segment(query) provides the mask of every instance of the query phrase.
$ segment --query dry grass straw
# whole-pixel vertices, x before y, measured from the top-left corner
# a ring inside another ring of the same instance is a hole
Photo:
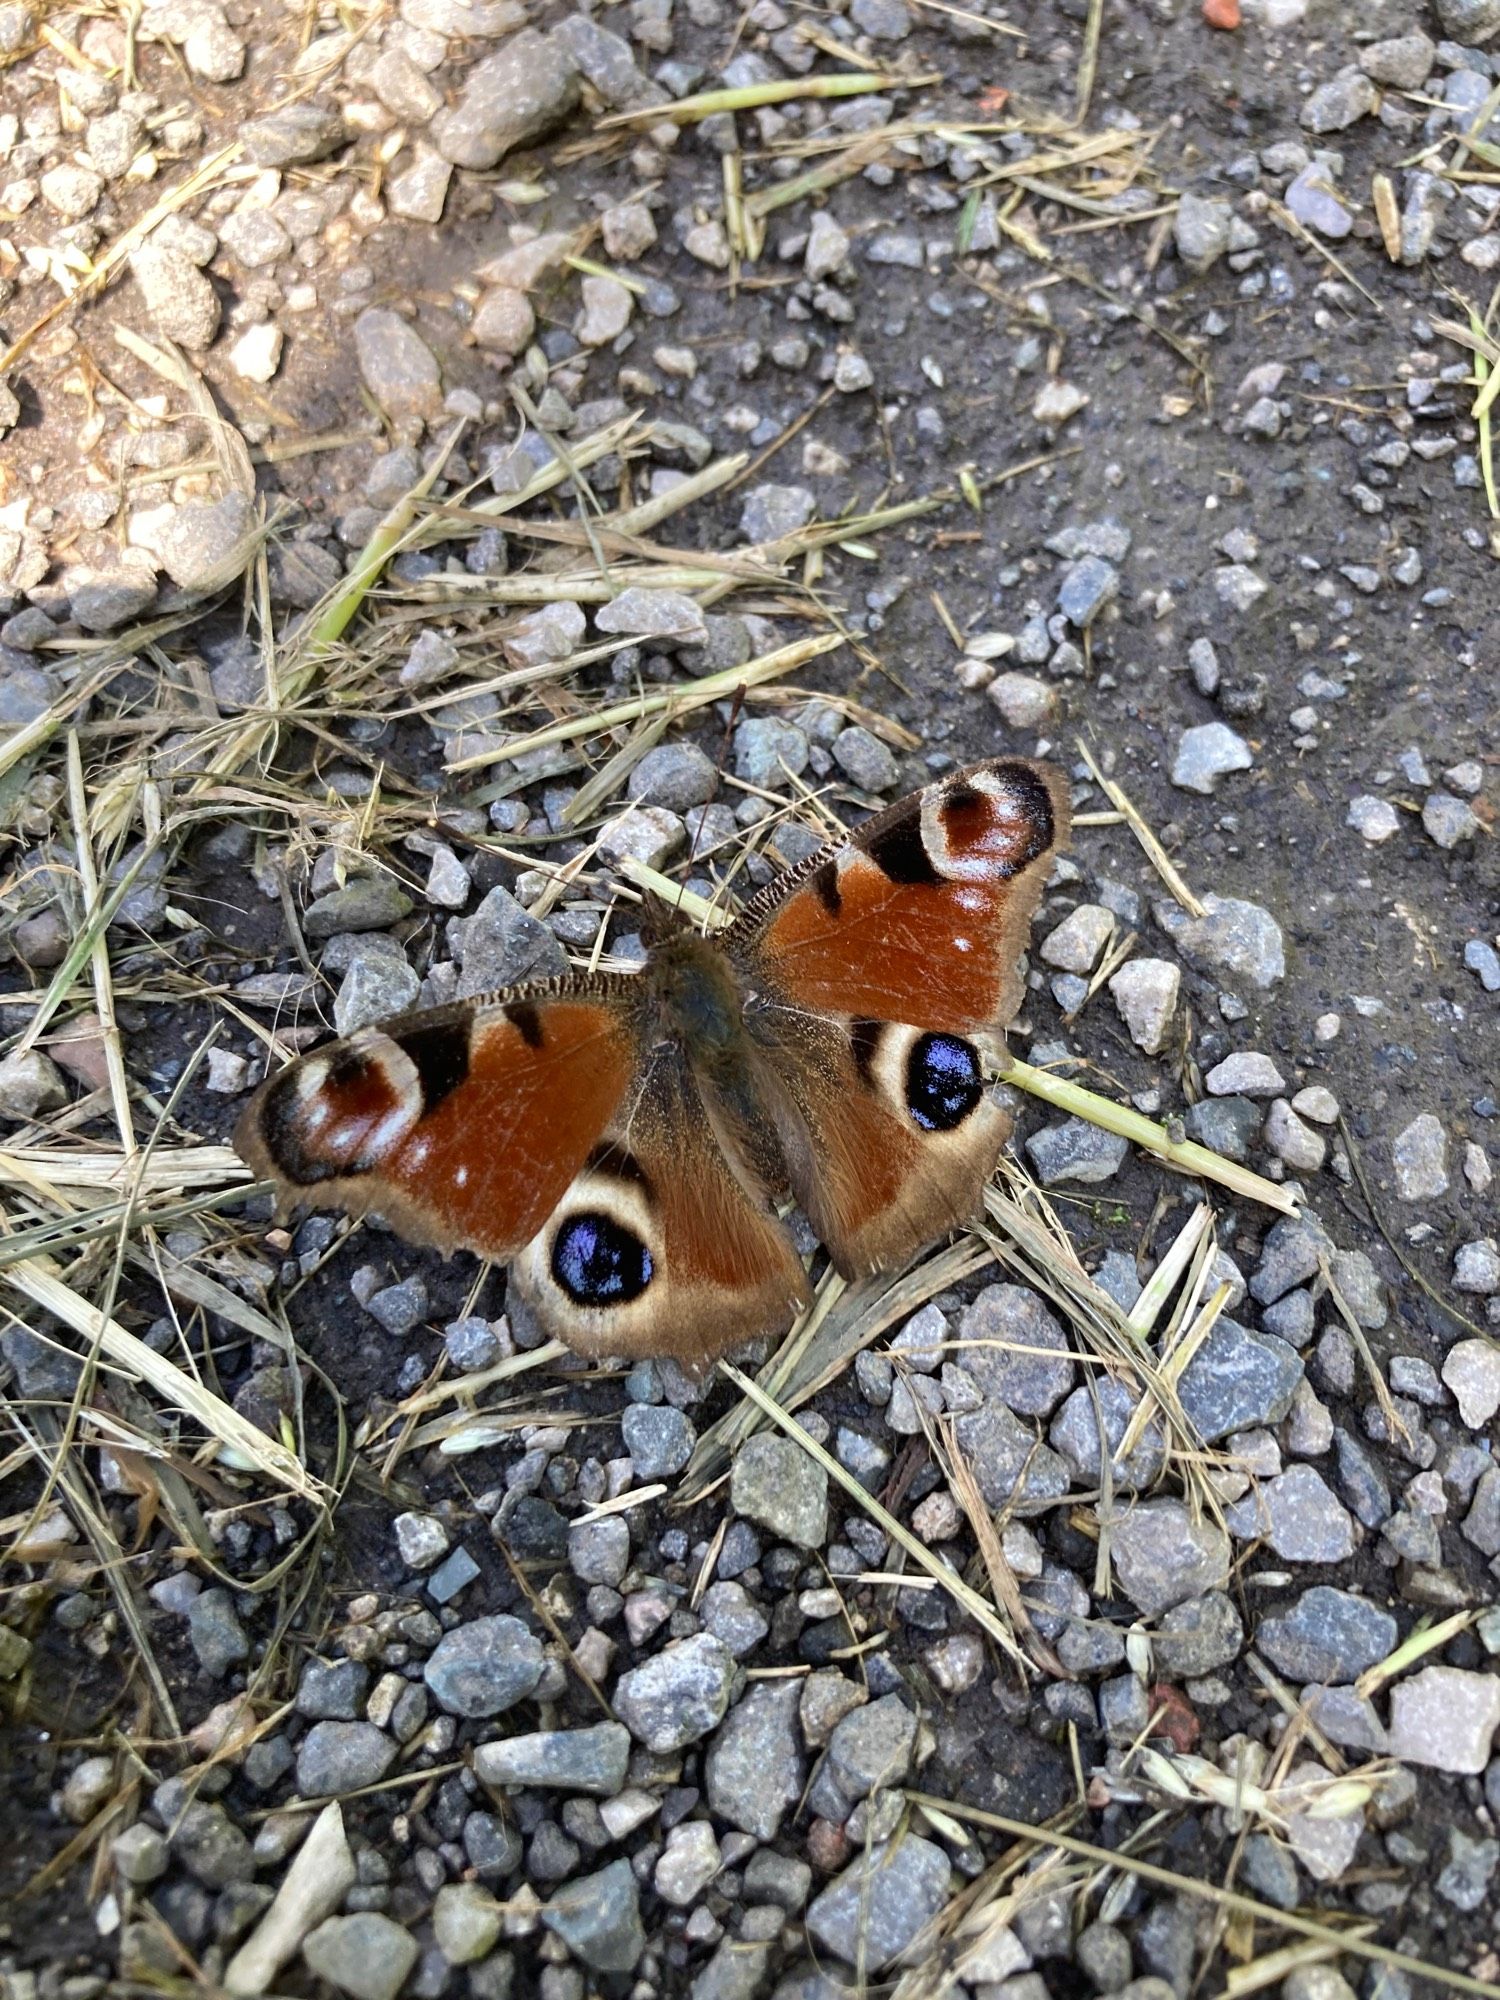
[[[1272,1906],[1230,1888],[1173,1871],[1124,1848],[1112,1850],[1059,1830],[1037,1828],[1010,1817],[910,1790],[907,1800],[918,1809],[934,1811],[964,1826],[977,1826],[1005,1835],[1022,1846],[1026,1857],[1055,1854],[1087,1863],[1096,1869],[1142,1881],[1276,1930],[1293,1932],[1332,1952],[1354,1956],[1374,1965],[1386,1966],[1412,1980],[1432,1982],[1435,1986],[1482,2000],[1500,2000],[1500,1985],[1374,1942],[1358,1926],[1342,1928]],[[896,2000],[912,2000],[927,1989],[917,1986],[909,1994],[898,1986]]]

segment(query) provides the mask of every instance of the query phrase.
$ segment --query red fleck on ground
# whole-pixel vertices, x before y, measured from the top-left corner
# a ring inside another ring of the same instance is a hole
[[[1242,18],[1240,0],[1203,0],[1202,11],[1203,17],[1209,26],[1225,31],[1234,31],[1240,27]]]

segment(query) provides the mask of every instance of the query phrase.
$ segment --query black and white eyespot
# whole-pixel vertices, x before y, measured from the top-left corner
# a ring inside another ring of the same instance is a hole
[[[554,1235],[550,1261],[551,1273],[559,1288],[574,1305],[584,1308],[607,1309],[625,1305],[640,1297],[654,1277],[654,1264],[649,1248],[634,1231],[609,1215],[596,1211],[573,1214],[563,1221]]]

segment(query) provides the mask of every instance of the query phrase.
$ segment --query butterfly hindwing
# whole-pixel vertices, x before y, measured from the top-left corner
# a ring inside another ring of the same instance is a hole
[[[802,1263],[752,1172],[737,1171],[680,1049],[664,1045],[653,1051],[614,1120],[516,1265],[512,1277],[543,1327],[584,1354],[634,1357],[672,1354],[690,1364],[702,1363],[760,1334],[784,1330],[810,1293]]]

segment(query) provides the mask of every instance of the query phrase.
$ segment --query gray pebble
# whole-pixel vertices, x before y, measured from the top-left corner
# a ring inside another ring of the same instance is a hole
[[[805,1781],[805,1763],[797,1721],[801,1691],[799,1684],[773,1681],[756,1683],[732,1709],[710,1747],[705,1764],[705,1789],[710,1808],[719,1819],[762,1842],[776,1838],[786,1812],[798,1803]]]
[[[368,1722],[327,1720],[316,1722],[298,1748],[296,1771],[297,1788],[304,1797],[343,1796],[379,1781],[385,1775],[397,1755],[398,1745],[386,1732]]]
[[[507,1614],[473,1620],[445,1634],[424,1665],[423,1678],[428,1688],[447,1713],[471,1719],[498,1715],[531,1695],[541,1680],[544,1662],[540,1643],[521,1621]]]
[[[1346,1684],[1394,1650],[1400,1631],[1393,1616],[1351,1592],[1324,1586],[1308,1589],[1285,1613],[1261,1619],[1256,1632],[1256,1645],[1276,1667],[1293,1681]]]
[[[727,1710],[737,1667],[727,1648],[709,1633],[703,1632],[666,1646],[665,1650],[620,1677],[613,1696],[616,1712],[638,1742],[654,1754],[669,1754],[699,1740],[718,1726]]]

